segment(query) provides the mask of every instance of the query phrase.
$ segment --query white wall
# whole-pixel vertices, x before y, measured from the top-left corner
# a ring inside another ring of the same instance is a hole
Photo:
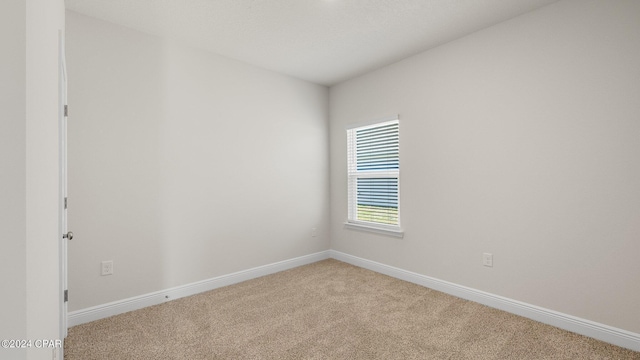
[[[26,182],[25,141],[26,137],[25,118],[26,38],[25,15],[25,2],[21,0],[9,0],[0,2],[0,43],[4,49],[0,58],[0,94],[2,114],[0,124],[0,163],[3,167],[0,171],[0,229],[2,229],[0,259],[0,287],[2,294],[0,301],[0,339],[26,339]],[[17,359],[24,359],[27,354],[23,351],[0,349],[0,357],[13,356]]]
[[[69,77],[69,228],[76,236],[69,246],[69,286],[71,311],[177,286],[328,249],[328,89],[78,14],[67,12],[67,57]],[[114,276],[100,277],[101,260],[114,260]],[[318,228],[318,237],[311,237],[312,227]]]
[[[640,41],[640,1],[565,0],[500,24],[336,86],[330,89],[332,249],[601,323],[640,334],[640,260],[640,161]],[[344,229],[342,224],[346,218],[346,125],[399,113],[401,124],[401,209],[404,240]],[[481,266],[481,253],[494,253],[494,268]]]
[[[59,320],[60,314],[58,240],[58,31],[64,29],[64,1],[35,0],[21,1],[3,1],[0,10],[0,33],[3,55],[0,59],[0,97],[2,101],[2,121],[0,125],[0,157],[2,161],[0,200],[0,223],[2,230],[2,249],[0,256],[2,298],[0,304],[0,339],[60,339]],[[0,359],[52,359],[52,349],[40,349],[33,347],[25,351],[10,349],[0,349]]]
[[[27,339],[60,339],[59,328],[60,311],[59,264],[59,152],[58,124],[59,100],[59,30],[64,31],[64,0],[26,0],[26,185],[26,241]],[[52,359],[51,349],[30,348],[27,353],[27,359]]]

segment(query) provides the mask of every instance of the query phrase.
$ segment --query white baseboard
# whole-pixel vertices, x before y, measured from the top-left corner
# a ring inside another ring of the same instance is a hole
[[[563,329],[636,351],[640,351],[640,334],[631,332],[544,308],[467,287],[419,274],[333,250],[329,250],[331,258],[396,278],[446,293],[451,295],[515,314]]]
[[[320,261],[329,258],[330,253],[328,250],[320,252],[274,263],[213,278],[206,280],[164,290],[130,298],[96,306],[71,312],[68,315],[68,325],[69,327],[101,319],[115,315],[135,310],[207,291],[267,275]]]

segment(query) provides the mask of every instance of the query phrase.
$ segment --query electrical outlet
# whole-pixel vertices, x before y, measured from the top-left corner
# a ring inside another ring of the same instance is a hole
[[[311,231],[311,236],[313,237],[317,237],[317,228],[312,228]]]
[[[493,255],[490,253],[483,253],[483,265],[487,267],[492,267],[493,265]]]
[[[101,274],[102,276],[111,275],[113,274],[113,261],[111,260],[107,261],[102,261],[101,264]]]

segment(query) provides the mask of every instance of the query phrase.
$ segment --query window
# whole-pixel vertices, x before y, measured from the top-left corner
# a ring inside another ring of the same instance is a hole
[[[403,236],[400,228],[399,187],[399,125],[398,116],[362,126],[355,126],[347,129],[348,183],[348,218],[346,226],[381,232],[397,236]]]

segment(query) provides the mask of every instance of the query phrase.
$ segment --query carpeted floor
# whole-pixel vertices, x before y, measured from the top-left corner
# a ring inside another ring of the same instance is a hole
[[[530,320],[334,260],[320,262],[185,298],[71,328],[65,343],[65,360],[122,359],[385,359],[640,359],[640,353],[625,349]]]

